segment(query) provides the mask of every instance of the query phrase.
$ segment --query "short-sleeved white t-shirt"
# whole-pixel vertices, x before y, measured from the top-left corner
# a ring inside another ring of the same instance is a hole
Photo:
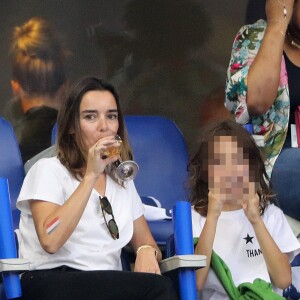
[[[255,278],[260,278],[268,282],[271,282],[265,261],[253,228],[242,209],[234,211],[226,211],[222,212],[218,220],[216,232],[213,247],[214,251],[222,258],[229,268],[231,272],[233,280],[236,286],[245,282],[253,282]],[[282,211],[272,204],[267,206],[262,217],[265,225],[270,234],[281,251],[289,255],[290,261],[300,252],[300,245],[297,239],[293,233]],[[224,289],[221,285],[215,274],[210,269],[202,295],[203,299],[212,299],[216,300],[223,299],[228,299]],[[199,237],[205,223],[206,218],[202,216],[193,209],[192,212],[193,237]]]
[[[133,233],[133,221],[143,215],[144,209],[140,198],[132,181],[126,183],[125,188],[119,185],[108,176],[106,176],[106,190],[105,195],[108,199],[112,207],[115,219],[119,229],[119,239],[114,240],[111,236],[106,225],[100,206],[99,194],[96,190],[92,190],[89,200],[81,218],[76,228],[66,243],[55,254],[50,254],[44,251],[39,242],[34,225],[32,216],[28,200],[42,200],[60,205],[64,204],[79,185],[79,181],[75,179],[56,157],[40,159],[30,170],[25,178],[17,203],[17,207],[21,210],[21,215],[18,236],[20,257],[31,260],[31,269],[47,269],[65,265],[82,270],[121,270],[120,251],[131,240]],[[107,219],[111,218],[108,214]]]

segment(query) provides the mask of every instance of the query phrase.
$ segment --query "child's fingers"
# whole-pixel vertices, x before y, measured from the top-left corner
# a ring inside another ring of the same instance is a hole
[[[248,205],[248,201],[243,200],[243,202],[241,204],[243,210],[245,211],[246,210]]]
[[[222,202],[219,194],[216,194],[216,190],[215,189],[213,190],[210,189],[208,195],[208,215],[213,216],[214,216],[217,218],[218,218],[222,210]]]
[[[219,202],[220,198],[220,193],[214,189],[212,191],[210,188],[208,195],[209,201],[218,202]]]
[[[250,181],[249,184],[249,199],[255,198],[257,194],[256,185],[256,183],[252,181]]]
[[[210,195],[216,198],[217,197],[220,195],[220,189],[215,187],[213,188],[209,188],[209,192],[208,195]]]

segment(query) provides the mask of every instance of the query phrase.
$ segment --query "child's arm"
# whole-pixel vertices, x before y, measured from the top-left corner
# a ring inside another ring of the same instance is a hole
[[[222,208],[222,203],[219,199],[219,197],[217,197],[210,192],[209,193],[208,210],[206,220],[202,231],[199,237],[199,240],[196,246],[195,250],[195,254],[206,255],[207,259],[206,258],[207,263],[206,267],[200,269],[196,271],[197,289],[201,290],[205,284],[210,265],[211,257],[216,230],[217,222],[221,212]]]
[[[286,254],[282,253],[271,236],[264,223],[260,215],[259,208],[259,200],[257,195],[251,198],[248,203],[243,203],[243,208],[246,215],[253,227],[263,255],[272,281],[275,286],[282,289],[287,288],[291,283],[291,269],[288,257]]]

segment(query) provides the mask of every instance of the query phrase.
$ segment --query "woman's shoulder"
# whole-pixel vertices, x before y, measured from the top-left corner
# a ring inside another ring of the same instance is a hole
[[[45,166],[62,167],[64,167],[63,166],[57,157],[58,156],[53,156],[55,157],[51,157],[43,158],[39,159],[32,167],[32,168],[36,168]]]
[[[55,157],[46,158],[42,158],[40,159],[32,166],[28,172],[28,175],[31,174],[43,172],[48,172],[49,174],[54,172],[55,173],[69,173],[65,166],[63,166],[59,159],[55,156]]]

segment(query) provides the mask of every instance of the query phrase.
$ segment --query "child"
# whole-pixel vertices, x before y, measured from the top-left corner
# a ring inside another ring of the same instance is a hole
[[[198,151],[189,164],[190,180],[190,200],[193,206],[192,216],[193,224],[193,235],[200,238],[195,249],[195,253],[207,255],[207,267],[197,271],[197,287],[201,292],[201,299],[236,299],[232,294],[242,291],[241,285],[246,282],[253,283],[255,279],[259,278],[259,285],[263,282],[272,283],[274,289],[283,289],[291,285],[291,271],[290,262],[300,251],[300,245],[289,226],[281,210],[273,204],[274,196],[271,190],[261,154],[254,141],[244,128],[232,121],[222,121],[209,124],[201,132],[200,145]],[[266,284],[273,296],[264,299],[277,299],[270,284]],[[213,272],[209,267],[213,261]],[[250,286],[258,293],[256,287]]]

